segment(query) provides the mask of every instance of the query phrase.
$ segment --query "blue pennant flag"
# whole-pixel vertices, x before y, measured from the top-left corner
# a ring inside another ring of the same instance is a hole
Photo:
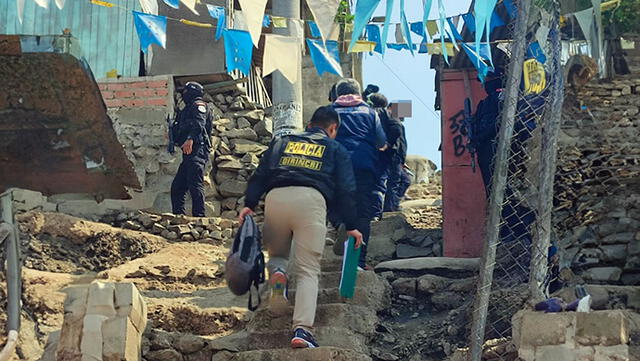
[[[164,16],[160,16],[142,13],[137,11],[133,11],[135,27],[139,38],[141,50],[146,53],[150,45],[154,43],[166,49],[166,38],[167,18]]]
[[[475,17],[471,12],[461,15],[466,25],[468,30],[472,33],[476,32],[475,25]],[[492,15],[490,27],[491,31],[497,27],[506,25],[503,19],[495,11]]]
[[[498,11],[494,11],[492,15],[490,27],[492,32],[496,27],[498,27],[506,25],[503,19],[499,15],[497,12]]]
[[[414,22],[410,24],[410,27],[411,31],[418,35],[423,36],[425,36],[425,28],[423,23],[421,22]]]
[[[269,15],[265,15],[263,19],[263,22],[262,26],[265,27],[269,27],[271,23],[271,17]]]
[[[311,32],[311,36],[314,38],[318,38],[321,37],[321,34],[319,29],[317,25],[314,21],[308,21],[309,28]]]
[[[391,43],[387,43],[387,47],[391,49],[399,51],[404,50],[416,50],[416,48],[415,44],[412,44],[412,49],[410,48],[408,44],[404,43],[403,44]]]
[[[343,75],[341,66],[337,41],[330,40],[323,44],[322,39],[306,39],[310,51],[310,55],[318,73],[321,77],[326,72],[334,74],[342,77]]]
[[[180,0],[163,0],[165,4],[175,9],[177,9],[179,8],[179,4]]]
[[[390,25],[391,24],[389,24],[392,13],[394,2],[394,0],[387,0],[386,3],[386,12],[385,19],[383,27],[382,36],[382,44],[386,44],[388,37],[388,33]],[[383,45],[382,48],[382,53],[384,56],[385,50],[387,47]]]
[[[356,4],[355,13],[355,17],[353,30],[351,42],[349,48],[350,51],[355,44],[357,39],[359,39],[380,1],[381,0],[358,0]]]
[[[215,39],[219,40],[223,33],[226,27],[226,19],[225,8],[221,6],[215,6],[207,3],[207,8],[209,13],[211,17],[217,20],[216,26],[216,30]]]
[[[463,14],[462,17],[464,21],[466,26],[470,33],[475,33],[475,19],[472,13],[470,11],[469,13]]]
[[[374,51],[382,54],[383,53],[382,49],[381,38],[380,29],[378,25],[374,24],[370,24],[366,26],[367,38],[367,40],[370,41],[375,42],[376,44]]]
[[[230,29],[226,29],[224,32],[224,40],[226,63],[227,72],[231,72],[236,69],[238,69],[247,76],[250,72],[253,48],[253,44],[250,33],[246,31]]]
[[[486,61],[486,57],[487,49],[491,50],[488,44],[481,44],[480,51],[476,51],[476,47],[467,43],[461,43],[462,46],[469,58],[476,68],[478,72],[478,77],[480,81],[484,83],[484,79],[491,68],[489,66]]]
[[[528,46],[527,51],[527,58],[534,58],[543,65],[546,61],[546,55],[545,55],[543,50],[537,40]]]
[[[452,34],[456,40],[462,41],[463,39],[461,35],[458,31],[453,21],[452,22],[452,17],[450,17],[446,19],[448,23]]]
[[[402,32],[404,37],[407,42],[412,55],[414,55],[414,47],[412,42],[410,29],[408,23],[406,16],[405,9],[405,0],[400,0],[400,10],[401,20]]]
[[[432,0],[424,0],[423,19],[422,23],[423,27],[423,33],[427,33],[428,31],[426,30],[427,28],[428,17],[431,9],[432,4]]]
[[[485,36],[485,42],[489,44],[491,32],[491,23],[493,19],[493,15],[495,7],[497,0],[476,0],[474,5],[476,25],[475,42],[475,47],[477,50],[480,46],[480,42],[484,34]],[[491,57],[489,60],[492,65]]]
[[[428,53],[428,43],[426,37],[425,37],[421,43],[419,47],[419,51],[418,52],[419,54],[423,54]],[[422,26],[422,23],[421,24]]]
[[[513,0],[503,0],[503,4],[508,14],[511,19],[515,19],[517,16],[517,10],[513,3]]]

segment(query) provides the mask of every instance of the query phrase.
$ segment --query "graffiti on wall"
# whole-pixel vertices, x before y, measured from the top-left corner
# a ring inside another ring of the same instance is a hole
[[[449,128],[453,136],[452,143],[454,151],[454,155],[457,157],[463,156],[467,149],[464,134],[466,134],[464,122],[464,110],[459,111],[448,120],[451,122]]]

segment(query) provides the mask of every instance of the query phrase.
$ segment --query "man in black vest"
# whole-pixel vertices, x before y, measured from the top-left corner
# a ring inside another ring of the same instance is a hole
[[[341,144],[334,140],[340,123],[337,112],[330,105],[316,109],[306,132],[288,135],[274,139],[269,148],[263,155],[256,171],[249,181],[245,197],[245,207],[238,216],[241,223],[246,215],[253,213],[262,195],[266,194],[263,239],[269,255],[268,267],[272,292],[268,308],[278,314],[288,306],[287,291],[288,278],[287,273],[290,250],[294,246],[294,268],[297,278],[296,299],[293,317],[293,337],[290,344],[294,348],[319,347],[312,335],[318,296],[318,277],[320,273],[320,263],[325,245],[327,208],[331,207],[346,224],[347,233],[356,239],[356,248],[362,244],[362,234],[356,229],[358,218],[356,211],[356,185],[351,160],[347,151]]]
[[[172,209],[174,214],[185,214],[185,196],[188,191],[192,199],[192,212],[194,217],[205,217],[204,173],[209,157],[211,146],[210,136],[212,123],[211,112],[208,106],[202,99],[205,90],[198,82],[188,82],[182,93],[182,98],[185,104],[184,108],[179,114],[173,126],[174,142],[182,149],[183,157],[181,163],[171,186],[171,193]]]

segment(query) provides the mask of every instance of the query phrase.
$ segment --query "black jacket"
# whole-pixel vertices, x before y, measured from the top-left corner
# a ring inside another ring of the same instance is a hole
[[[198,98],[188,101],[184,109],[178,115],[174,126],[177,132],[175,139],[176,145],[181,146],[186,140],[191,139],[194,141],[194,150],[202,147],[211,148],[210,137],[212,130],[212,113],[208,105],[201,98]]]
[[[314,128],[302,133],[289,135],[274,139],[269,148],[263,155],[256,171],[249,181],[248,188],[246,192],[245,206],[254,209],[257,205],[262,195],[275,188],[291,186],[300,186],[311,187],[319,191],[324,197],[328,206],[338,213],[349,230],[355,229],[357,220],[355,199],[356,185],[351,160],[347,151],[340,143],[328,137],[325,131],[320,128]]]
[[[395,158],[404,163],[406,157],[407,145],[404,126],[401,121],[392,117],[386,109],[382,108],[376,108],[376,110],[387,138],[387,143],[389,144],[389,148],[384,152],[389,161]]]

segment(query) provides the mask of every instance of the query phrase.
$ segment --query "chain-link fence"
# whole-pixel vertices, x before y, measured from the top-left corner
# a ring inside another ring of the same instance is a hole
[[[518,15],[509,26],[511,37],[510,55],[504,79],[504,88],[499,96],[497,125],[498,135],[496,142],[485,150],[478,148],[478,159],[486,183],[490,184],[487,190],[488,201],[487,236],[482,258],[471,333],[471,360],[514,360],[518,356],[511,340],[511,319],[516,312],[524,308],[528,301],[545,299],[550,287],[554,287],[554,275],[556,271],[554,249],[551,245],[551,217],[557,141],[563,93],[563,73],[560,61],[561,49],[559,29],[559,4],[555,0],[513,1]],[[482,168],[483,157],[490,157],[493,161]]]

